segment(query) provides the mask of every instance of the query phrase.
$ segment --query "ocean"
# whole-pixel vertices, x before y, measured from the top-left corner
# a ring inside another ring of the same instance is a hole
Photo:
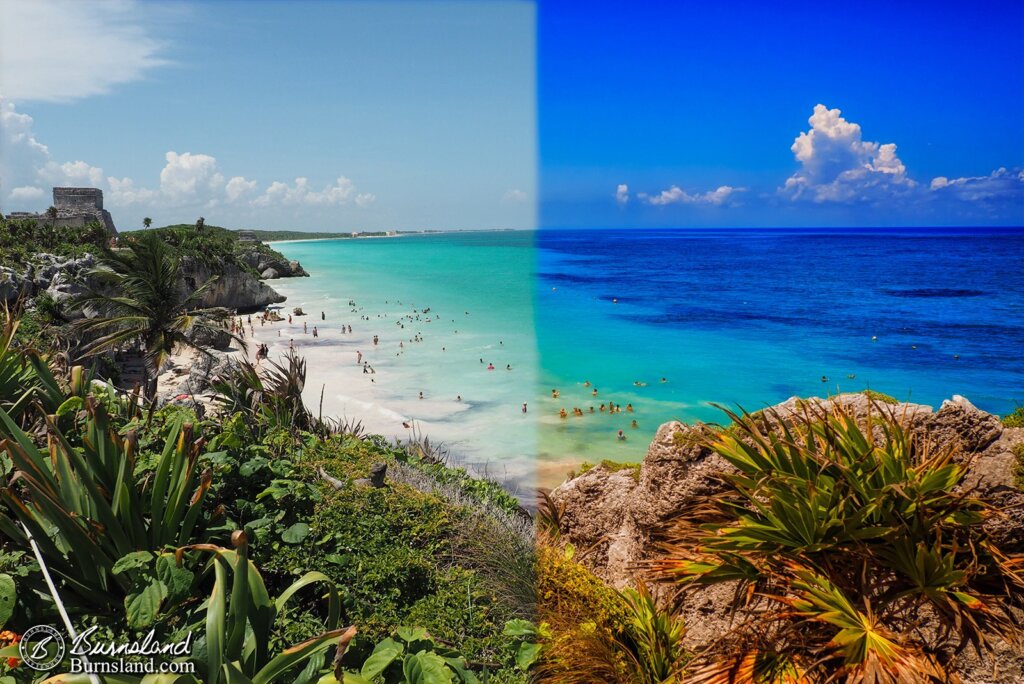
[[[310,358],[309,402],[315,406],[324,386],[324,413],[358,417],[376,431],[401,436],[409,419],[468,464],[525,491],[536,481],[549,486],[579,461],[639,461],[659,425],[669,420],[723,420],[717,404],[754,410],[794,396],[818,396],[868,388],[937,408],[943,399],[960,393],[984,410],[1004,414],[1024,400],[1024,231],[1003,229],[927,229],[867,230],[707,229],[443,233],[392,238],[279,243],[274,247],[303,264],[313,277],[272,283],[290,299],[285,306],[329,313],[317,342],[300,335],[296,342]],[[358,347],[376,368],[377,376],[366,376],[350,357]],[[331,331],[342,323],[354,325],[352,336]],[[371,333],[381,336],[379,346],[368,342]]]

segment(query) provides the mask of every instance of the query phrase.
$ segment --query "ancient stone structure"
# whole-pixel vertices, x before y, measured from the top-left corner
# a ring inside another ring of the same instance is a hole
[[[46,212],[41,213],[17,212],[6,215],[9,220],[33,219],[39,222],[51,224],[60,227],[82,227],[93,221],[103,224],[112,235],[116,235],[117,231],[110,213],[103,208],[103,195],[101,189],[91,188],[53,187],[53,207],[56,211],[55,217]]]

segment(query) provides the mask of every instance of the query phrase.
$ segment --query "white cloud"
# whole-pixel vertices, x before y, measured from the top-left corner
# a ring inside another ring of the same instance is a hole
[[[149,34],[145,19],[158,10],[135,0],[108,0],[84,2],[77,0],[3,0],[0,8],[0,92],[18,102],[37,101],[64,102],[108,92],[113,86],[141,79],[148,70],[166,63],[159,55],[163,45]]]
[[[240,176],[230,178],[225,187],[225,193],[227,201],[233,203],[245,198],[256,190],[257,184],[256,180],[248,180]]]
[[[618,184],[615,193],[615,200],[621,207],[627,204],[629,200],[629,192],[628,185],[623,183],[624,184]]]
[[[353,205],[364,209],[376,200],[374,193],[360,192],[349,178],[341,176],[321,189],[313,189],[307,178],[299,177],[292,185],[274,181],[260,194],[258,181],[239,176],[227,177],[220,169],[217,158],[209,154],[170,151],[165,154],[164,165],[159,173],[159,185],[154,188],[142,186],[132,178],[106,175],[103,169],[83,161],[61,162],[53,159],[47,146],[35,139],[32,116],[18,112],[11,100],[0,97],[0,203],[4,210],[41,210],[43,198],[52,186],[63,185],[97,187],[105,191],[105,202],[108,209],[127,208],[180,215],[188,211],[206,210],[225,205],[237,207],[300,206],[307,207]]]
[[[809,120],[810,130],[799,134],[790,148],[802,168],[787,180],[780,192],[794,199],[808,199],[818,202],[844,202],[867,201],[905,192],[917,184],[906,175],[906,168],[896,154],[896,144],[890,143],[884,144],[863,140],[860,126],[843,118],[839,109],[828,109],[824,104],[817,104]]]
[[[176,201],[185,201],[203,198],[218,192],[224,186],[224,178],[217,168],[217,160],[209,155],[186,152],[181,154],[170,150],[165,156],[166,164],[160,173],[160,191],[170,199]]]
[[[523,191],[519,189],[509,189],[503,196],[502,201],[506,203],[524,203],[527,199],[527,194]]]
[[[13,189],[10,194],[11,199],[17,201],[36,201],[41,199],[45,195],[45,191],[42,188],[30,186],[22,186]]]
[[[963,177],[952,179],[940,176],[933,179],[930,184],[930,190],[937,195],[951,196],[963,201],[980,202],[1008,198],[1015,198],[1019,201],[1024,199],[1024,170],[1008,170],[1002,166],[987,176]]]
[[[367,206],[377,198],[371,193],[357,194],[354,184],[347,177],[341,176],[332,184],[318,191],[311,188],[308,178],[302,177],[296,178],[292,185],[277,181],[273,182],[260,197],[253,200],[252,204],[256,206],[288,205],[325,206],[338,206],[353,203],[361,207]]]
[[[721,206],[735,193],[744,191],[746,189],[727,186],[720,186],[714,190],[703,193],[689,193],[674,185],[655,196],[651,196],[644,193],[639,193],[638,197],[647,204],[663,206],[673,204],[707,204],[717,206]]]

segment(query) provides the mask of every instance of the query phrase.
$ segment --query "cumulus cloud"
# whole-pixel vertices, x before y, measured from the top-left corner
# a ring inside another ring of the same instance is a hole
[[[353,203],[363,207],[369,204],[376,198],[371,193],[357,194],[354,184],[347,177],[341,176],[332,184],[325,187],[321,190],[314,190],[306,177],[297,177],[292,185],[275,180],[261,196],[252,201],[255,206],[288,205],[325,206],[329,205],[338,206]]]
[[[828,109],[824,104],[817,104],[808,120],[811,128],[797,136],[790,149],[802,167],[787,180],[781,192],[794,200],[807,199],[817,202],[844,202],[867,201],[904,192],[917,184],[906,175],[906,168],[896,153],[896,144],[864,141],[860,125],[846,120],[839,109]]]
[[[1024,170],[1011,170],[1001,167],[987,176],[963,177],[952,179],[940,176],[932,179],[929,190],[940,196],[949,196],[960,200],[972,202],[984,202],[1009,198],[1024,202]]]
[[[723,205],[735,193],[744,191],[744,188],[738,188],[724,185],[713,190],[702,193],[689,193],[674,185],[667,190],[663,190],[660,194],[652,196],[645,193],[639,193],[638,198],[647,204],[661,206],[673,204],[701,204],[717,206]]]
[[[64,102],[107,92],[114,86],[140,79],[148,70],[167,63],[160,55],[162,44],[152,36],[146,25],[159,8],[133,0],[105,0],[85,2],[78,0],[34,0],[30,2],[7,0],[0,5],[0,92],[18,102],[37,101]]]
[[[621,206],[625,206],[629,200],[629,192],[628,185],[623,183],[624,184],[618,184],[615,193],[615,201]]]
[[[342,176],[320,189],[313,188],[306,177],[297,178],[293,184],[274,181],[260,194],[258,182],[240,175],[227,178],[220,168],[216,157],[202,153],[167,151],[157,187],[144,187],[131,178],[105,174],[103,169],[83,161],[61,162],[53,159],[47,146],[35,138],[32,116],[18,112],[10,100],[0,97],[0,204],[6,210],[41,210],[41,202],[53,186],[86,186],[104,189],[107,208],[130,207],[154,211],[167,210],[205,209],[225,205],[237,207],[300,206],[308,207],[354,205],[363,209],[377,200],[373,193],[359,191],[349,178]]]
[[[17,201],[36,201],[42,199],[46,192],[41,188],[32,186],[22,186],[13,189],[10,194],[11,198]]]

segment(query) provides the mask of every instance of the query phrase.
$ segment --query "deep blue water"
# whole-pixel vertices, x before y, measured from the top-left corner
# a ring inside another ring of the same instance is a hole
[[[816,395],[869,388],[934,406],[954,394],[965,395],[981,408],[1003,414],[1024,401],[1024,231],[1016,229],[940,229],[828,230],[688,230],[540,231],[537,236],[538,260],[536,323],[543,385],[562,392],[548,410],[579,405],[584,409],[608,396],[623,406],[633,402],[637,413],[554,422],[545,452],[552,459],[568,451],[588,457],[638,457],[657,425],[670,418],[711,420],[721,415],[708,402],[739,404],[752,409],[795,395]],[[629,444],[614,441],[615,431],[635,420],[640,424]],[[582,383],[588,380],[602,389],[597,398]]]

